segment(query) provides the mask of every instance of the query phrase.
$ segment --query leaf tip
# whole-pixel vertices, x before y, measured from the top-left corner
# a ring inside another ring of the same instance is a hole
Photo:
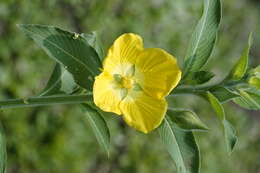
[[[253,43],[253,32],[251,30],[250,34],[249,32],[248,43],[249,46],[250,48]]]
[[[232,142],[233,143],[229,145],[231,146],[228,146],[228,155],[231,156],[231,154],[232,154],[234,150],[238,140],[237,137],[235,138],[234,139]]]

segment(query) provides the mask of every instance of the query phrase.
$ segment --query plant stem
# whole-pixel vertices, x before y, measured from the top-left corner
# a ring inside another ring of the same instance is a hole
[[[0,101],[0,109],[16,108],[23,107],[32,107],[49,105],[60,104],[73,104],[84,103],[92,101],[92,94],[83,94],[79,95],[61,95],[51,96],[33,97],[21,99],[11,99],[3,101]]]
[[[222,86],[223,87],[233,87],[240,84],[244,84],[245,83],[245,79],[240,79],[242,80],[234,81],[227,81],[223,80],[219,82],[207,85],[201,86],[189,86],[191,85],[186,86],[180,85],[171,92],[170,95],[174,95],[189,94],[199,94],[208,91],[213,88],[216,87]]]
[[[33,97],[21,99],[11,99],[3,101],[0,101],[0,109],[16,108],[23,107],[32,107],[49,105],[60,104],[76,104],[81,103],[92,102],[93,101],[92,94],[80,94],[78,95],[61,95],[51,96]],[[225,83],[221,82],[214,84],[203,86],[197,86],[199,87],[193,86],[183,86],[181,85],[174,89],[170,94],[171,95],[192,94],[199,94],[209,90],[214,87],[219,86],[226,86],[228,87],[236,85],[242,82],[240,81],[235,81],[237,82],[229,83]]]
[[[211,88],[216,87],[214,86],[219,86],[217,85],[210,85],[212,86],[208,86],[198,87],[188,86],[184,87],[180,86],[173,90],[170,95],[174,95],[187,94],[196,94],[207,91]]]

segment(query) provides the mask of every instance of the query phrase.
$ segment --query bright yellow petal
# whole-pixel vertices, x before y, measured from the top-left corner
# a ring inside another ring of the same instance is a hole
[[[93,90],[94,103],[100,108],[104,111],[109,112],[113,112],[119,115],[121,115],[121,112],[119,108],[119,104],[122,98],[121,97],[120,92],[122,92],[122,89],[117,88],[116,84],[113,80],[113,77],[107,73],[105,71],[95,78],[95,80]]]
[[[133,91],[128,94],[128,95],[120,104],[120,108],[122,112],[124,120],[125,120],[128,125],[142,132],[147,133],[151,131],[160,125],[165,115],[167,107],[167,102],[163,99],[159,99],[161,100],[149,96],[144,93],[145,92],[139,91]]]
[[[124,74],[122,71],[128,70],[124,67],[120,67],[123,66],[128,66],[132,69],[131,65],[133,64],[137,57],[143,49],[143,43],[142,38],[138,35],[132,33],[122,34],[119,38],[116,39],[114,43],[111,47],[108,52],[108,54],[104,61],[104,70],[109,72],[112,74],[116,74],[114,73],[120,74]]]
[[[137,81],[145,92],[151,96],[160,99],[168,95],[171,91],[179,82],[181,78],[181,72],[177,64],[177,59],[165,51],[161,49],[157,48],[148,48],[150,49],[145,49],[139,56],[136,61],[135,77]]]

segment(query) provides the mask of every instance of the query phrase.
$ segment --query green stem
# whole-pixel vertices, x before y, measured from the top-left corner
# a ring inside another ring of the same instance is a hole
[[[186,86],[180,85],[171,92],[170,95],[174,95],[187,94],[198,94],[203,93],[210,90],[211,89],[215,87],[221,86],[224,87],[232,87],[241,84],[245,83],[245,80],[243,79],[236,81],[223,81],[225,80],[216,83],[202,86]]]
[[[49,105],[60,104],[73,104],[84,103],[92,101],[92,94],[83,94],[79,95],[61,95],[51,96],[33,97],[21,99],[13,99],[2,101],[0,101],[0,109],[16,108],[23,107],[32,107]]]
[[[212,88],[216,86],[219,86],[219,84],[216,84],[212,85],[198,87],[192,86],[184,86],[186,87],[180,86],[178,87],[171,92],[171,95],[187,94],[196,94],[201,93],[207,91]]]

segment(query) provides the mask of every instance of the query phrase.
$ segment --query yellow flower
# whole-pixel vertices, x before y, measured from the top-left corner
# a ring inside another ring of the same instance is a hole
[[[167,108],[167,103],[165,98],[178,83],[181,77],[181,72],[174,57],[162,49],[156,48],[143,48],[143,42],[141,37],[132,33],[128,33],[122,35],[117,39],[109,50],[103,64],[103,70],[101,74],[95,78],[95,80],[93,92],[95,104],[104,111],[113,112],[124,117],[123,118],[128,125],[142,132],[147,133],[159,126],[165,115]]]

